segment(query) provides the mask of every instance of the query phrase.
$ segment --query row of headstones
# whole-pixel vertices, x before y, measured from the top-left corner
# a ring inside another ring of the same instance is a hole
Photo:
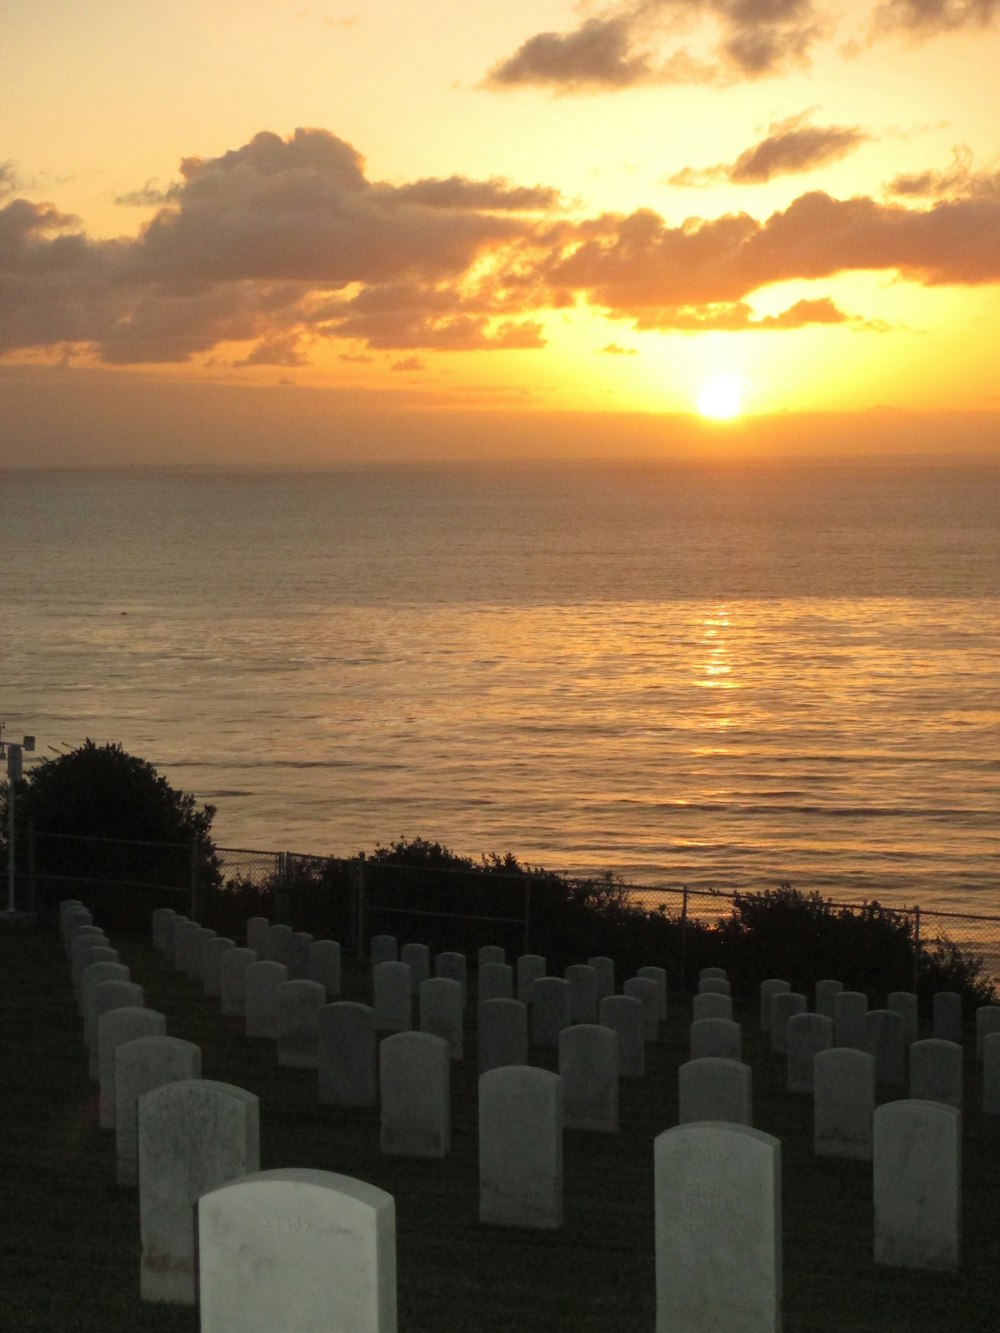
[[[227,1329],[251,1315],[257,1328],[288,1327],[288,1292],[295,1291],[303,1329],[315,1312],[302,1309],[302,1288],[312,1293],[326,1320],[338,1324],[338,1312],[352,1329],[395,1329],[395,1270],[392,1198],[362,1182],[304,1169],[259,1173],[258,1099],[241,1089],[200,1079],[200,1051],[189,1043],[176,1043],[174,1055],[188,1047],[186,1067],[161,1060],[171,1050],[158,1022],[156,1035],[120,1042],[116,1050],[119,1075],[118,1106],[124,1117],[129,1057],[144,1053],[145,1081],[160,1083],[134,1099],[138,1129],[138,1176],[143,1249],[141,1288],[143,1299],[191,1303],[195,1292],[194,1203],[198,1203],[200,1300],[203,1330]],[[544,1070],[513,1066],[487,1072],[480,1081],[480,1219],[486,1223],[537,1228],[559,1226],[562,1215],[563,1078]],[[112,960],[82,961],[85,951],[111,946],[90,942],[103,937],[71,907],[66,913],[67,945],[74,967],[100,965]],[[657,1271],[666,1273],[664,1300],[679,1300],[670,1249],[679,1239],[669,1228],[658,1244]],[[97,1020],[104,1034],[121,1024],[121,1036],[138,1013],[154,1020],[163,1018],[134,1004],[105,1010]],[[446,1042],[428,1033],[401,1033],[387,1039],[382,1048],[415,1041],[436,1043],[440,1067],[448,1060]],[[84,989],[131,982],[101,981],[99,973],[82,981]]]
[[[484,1171],[481,1183],[481,1210],[484,1220],[502,1221],[515,1225],[557,1225],[561,1214],[561,1189],[554,1189],[555,1176],[561,1177],[561,1113],[552,1114],[553,1106],[562,1102],[562,1079],[545,1071],[522,1068],[494,1072],[512,1077],[497,1081],[500,1113],[493,1116],[493,1125],[501,1130],[534,1102],[542,1104],[543,1116],[535,1117],[526,1136],[520,1122],[512,1140],[499,1155],[500,1168],[493,1186],[488,1172]],[[946,1202],[932,1211],[947,1232],[949,1219],[955,1219],[954,1235],[932,1238],[914,1233],[913,1218],[915,1207],[900,1206],[900,1168],[913,1160],[926,1161],[927,1120],[937,1108],[903,1102],[880,1108],[875,1120],[876,1258],[881,1262],[950,1267],[957,1263],[957,1206],[948,1207]],[[698,1281],[699,1264],[684,1261],[691,1282],[675,1280],[678,1261],[684,1256],[684,1242],[711,1223],[719,1223],[725,1237],[727,1219],[718,1217],[715,1210],[728,1207],[723,1194],[705,1187],[708,1164],[720,1161],[720,1144],[715,1144],[708,1155],[709,1161],[696,1167],[697,1190],[682,1191],[684,1226],[671,1228],[669,1219],[664,1229],[659,1209],[657,1223],[657,1272],[670,1274],[666,1283],[658,1283],[658,1305],[673,1303],[679,1311],[691,1294],[704,1309],[707,1282]],[[558,1150],[542,1155],[542,1170],[534,1160],[523,1181],[530,1193],[519,1192],[517,1178],[510,1173],[511,1161],[524,1158],[526,1145],[542,1150],[547,1137],[558,1140]],[[661,1160],[661,1142],[685,1129],[719,1131],[729,1136],[724,1142],[728,1151],[732,1134],[739,1133],[734,1126],[696,1125],[665,1132],[657,1142],[657,1162]],[[491,1216],[490,1196],[494,1207],[513,1192],[513,1209],[526,1208],[528,1213],[519,1220],[509,1213]],[[757,1237],[768,1234],[767,1219],[753,1214],[746,1234]],[[490,1116],[481,1109],[485,1122],[481,1127],[481,1157],[489,1159]],[[774,1271],[770,1285],[758,1283],[757,1290],[770,1292],[765,1298],[776,1306],[781,1297]],[[725,1282],[720,1290],[716,1281],[710,1303],[731,1299],[737,1287]],[[697,1251],[702,1258],[711,1255],[713,1236],[700,1235]],[[723,1254],[706,1270],[718,1276],[720,1262],[733,1259],[728,1239]],[[742,1132],[773,1145],[769,1155],[776,1165],[778,1158],[776,1142],[751,1130]],[[894,1152],[900,1141],[900,1126],[910,1125],[905,1152]],[[557,1136],[538,1133],[546,1121],[560,1124]],[[657,1177],[657,1200],[669,1193],[670,1181],[665,1186],[660,1172]],[[316,1173],[264,1173],[269,1177],[310,1176]],[[928,1185],[924,1181],[914,1193],[926,1200]],[[231,1289],[245,1294],[246,1286],[241,1282],[230,1282]],[[880,1155],[880,1116],[884,1122],[884,1149]],[[489,1105],[490,1094],[484,1083],[481,1107]],[[857,1055],[872,1060],[858,1052],[832,1050],[831,1055]],[[939,1196],[947,1182],[932,1180]],[[749,1260],[751,1251],[759,1256],[759,1247],[743,1247]],[[682,1160],[692,1160],[688,1146],[681,1150]],[[770,1233],[776,1235],[781,1231],[771,1217]],[[914,1133],[925,1141],[914,1150]],[[939,1126],[932,1126],[941,1138],[949,1135]],[[743,1281],[747,1276],[744,1265],[737,1264]],[[540,1186],[543,1196],[540,1209],[536,1196]],[[774,1197],[773,1181],[770,1193],[765,1189],[762,1197]],[[363,1190],[370,1188],[353,1181],[348,1183]],[[939,1161],[940,1153],[930,1155],[932,1161]],[[703,1214],[700,1220],[693,1216],[700,1208]],[[305,1181],[283,1181],[297,1186]],[[915,1130],[911,1123],[915,1115],[918,1121]],[[883,1224],[879,1226],[880,1200]],[[927,1209],[915,1208],[922,1217]],[[731,1184],[720,1183],[720,1188],[730,1188]],[[770,1257],[776,1258],[776,1243]],[[958,1198],[956,1177],[954,1197]],[[745,1296],[739,1298],[745,1309]],[[669,1147],[663,1149],[669,1158]]]
[[[401,1031],[382,1041],[379,1051],[382,1092],[382,1150],[418,1156],[444,1156],[449,1148],[449,1059],[460,1053],[464,955],[444,954],[435,961],[453,973],[419,982],[420,996],[439,993],[450,1001],[439,1008],[421,1005],[423,1020],[436,1017],[448,1049],[428,1038],[434,1033]],[[762,1005],[770,1008],[765,1026],[784,1035],[773,1046],[789,1054],[789,1087],[815,1093],[814,1146],[818,1155],[873,1160],[877,1063],[874,1055],[850,1047],[832,1048],[833,1019],[789,1011],[785,982],[768,982],[763,989]],[[619,1065],[612,1021],[605,1022],[604,1006],[620,1001],[641,1008],[634,998],[605,995],[600,1002],[601,1025],[582,1023],[572,1027],[572,982],[581,980],[589,991],[604,959],[570,969],[566,980],[544,976],[545,959],[529,956],[518,961],[523,990],[535,1011],[555,996],[560,998],[538,1031],[558,1044],[562,1126],[616,1132]],[[752,1071],[740,1059],[740,1025],[732,1021],[728,982],[721,969],[704,969],[692,1005],[691,1060],[679,1069],[679,1121],[716,1120],[752,1127]],[[396,939],[376,936],[372,957],[375,990],[386,984],[398,1003],[326,1007],[330,1012],[350,1008],[361,1021],[354,1029],[353,1062],[366,1066],[366,1105],[375,1102],[376,1015],[395,1017],[403,1029],[410,1022],[413,962],[395,958]],[[945,1046],[945,1058],[957,1047],[935,1038],[917,1045],[915,1087],[910,1100],[948,1100],[950,1059],[938,1059],[938,1047]],[[508,1045],[509,1064],[526,1065],[528,1027],[525,1004],[505,997],[482,1002],[481,1022],[493,1013],[519,1019],[507,1026],[517,1035]],[[479,953],[480,970],[504,967],[489,947]],[[403,946],[403,954],[427,967],[426,946]],[[818,993],[832,999],[840,983],[825,983]],[[812,1019],[818,1017],[826,1040],[817,1044]],[[665,973],[656,968],[657,990],[665,983]],[[657,1024],[642,1034],[655,1039]],[[367,1059],[359,1060],[360,1047],[367,1046]]]
[[[88,1048],[88,1073],[99,1082],[100,1127],[116,1132],[116,1183],[138,1188],[141,1244],[140,1295],[146,1301],[193,1304],[196,1298],[195,1206],[203,1193],[259,1170],[259,1107],[256,1095],[233,1085],[201,1077],[201,1049],[195,1044],[166,1034],[166,1015],[145,1006],[143,988],[131,981],[129,970],[83,904],[69,899],[60,906],[60,927]]]
[[[834,1047],[868,1053],[874,1065],[874,1080],[889,1087],[905,1086],[909,1061],[909,1097],[938,1101],[961,1109],[963,1103],[963,1035],[961,997],[955,992],[937,992],[932,999],[932,1036],[918,1041],[917,996],[910,992],[890,993],[886,1008],[869,1009],[865,993],[845,991],[838,981],[828,980],[817,983],[814,1012],[808,1012],[806,996],[791,991],[788,982],[772,978],[761,985],[760,1000],[761,1028],[770,1034],[771,1052],[787,1057],[787,1084],[790,1091],[814,1092],[816,1057]],[[1000,1005],[978,1006],[975,1015],[976,1054],[983,1064],[982,1107],[987,1114],[1000,1114]],[[867,1074],[861,1076],[862,1063],[856,1062],[857,1080],[867,1084]],[[851,1062],[841,1062],[846,1072]]]

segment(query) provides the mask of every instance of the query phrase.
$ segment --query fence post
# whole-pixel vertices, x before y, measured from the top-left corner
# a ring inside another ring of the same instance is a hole
[[[198,876],[198,843],[193,840],[190,845],[189,881],[190,913],[192,921],[200,921],[200,910]]]
[[[681,930],[680,951],[680,987],[683,992],[686,988],[686,955],[688,900],[688,887],[684,885],[682,891]]]
[[[359,960],[365,958],[366,877],[365,873],[366,853],[360,852],[354,864],[354,883],[355,887],[354,900],[355,907],[354,918],[355,953]]]
[[[522,952],[526,954],[530,952],[529,945],[531,930],[531,910],[532,882],[531,878],[525,878],[524,924]]]
[[[921,948],[921,910],[918,904],[914,909],[914,939],[913,962],[913,977],[912,986],[913,992],[917,994],[919,978],[919,968]]]
[[[28,860],[29,894],[28,910],[33,916],[37,910],[37,887],[35,863],[35,833],[33,821],[28,824]]]

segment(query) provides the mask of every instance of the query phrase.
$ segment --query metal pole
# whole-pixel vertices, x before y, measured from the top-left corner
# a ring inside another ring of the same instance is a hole
[[[366,946],[365,935],[365,898],[366,894],[365,865],[366,858],[365,853],[361,851],[355,863],[355,946],[356,956],[360,959],[364,959]]]
[[[522,953],[529,953],[531,915],[531,901],[532,879],[526,878],[525,883],[524,925]]]
[[[190,914],[193,921],[199,921],[198,882],[198,863],[197,858],[198,846],[197,841],[192,841],[190,848],[189,884],[190,900]]]
[[[8,912],[12,914],[16,911],[15,891],[16,879],[16,821],[15,817],[16,785],[21,776],[22,768],[21,760],[22,756],[21,746],[13,743],[7,743],[8,799],[8,814],[9,818],[8,839]]]
[[[912,990],[917,993],[919,977],[919,969],[921,945],[921,910],[918,904],[914,909],[914,937]]]
[[[682,992],[686,989],[686,950],[687,928],[688,898],[688,887],[684,885],[682,892],[680,958],[680,983]]]
[[[37,910],[37,890],[35,848],[35,834],[34,823],[30,822],[28,826],[28,863],[29,885],[29,897],[28,910],[34,915]]]

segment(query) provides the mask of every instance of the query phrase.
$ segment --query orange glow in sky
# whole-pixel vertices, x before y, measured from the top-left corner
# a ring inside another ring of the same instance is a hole
[[[996,452],[1000,331],[1000,125],[993,96],[1000,55],[1000,3],[792,0],[780,6],[527,0],[483,8],[461,0],[290,7],[273,0],[157,0],[134,6],[9,0],[1,59],[5,137],[0,153],[0,406],[9,425],[0,463],[186,459],[296,460],[294,439],[309,436],[308,461],[361,456],[391,436],[412,456],[477,456],[480,439],[502,454],[507,413],[551,422],[525,451],[572,453],[570,417],[628,413],[613,448],[655,452],[643,415],[735,421],[803,414],[916,414],[897,434],[922,452]],[[294,388],[322,395],[282,410],[303,433],[283,433],[274,393]],[[145,402],[156,440],[128,442],[120,425]],[[882,437],[852,427],[838,434],[842,449],[866,452]],[[86,404],[86,429],[59,408],[61,394]]]

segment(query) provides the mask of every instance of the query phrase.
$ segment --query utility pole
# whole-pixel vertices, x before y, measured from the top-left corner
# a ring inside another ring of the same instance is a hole
[[[32,752],[35,747],[35,736],[24,736],[23,741],[19,743],[2,740],[3,723],[0,723],[0,759],[6,754],[8,783],[8,892],[7,913],[12,915],[16,912],[15,899],[16,875],[16,822],[15,815],[16,793],[16,784],[21,780],[23,768],[22,757],[24,751]]]

